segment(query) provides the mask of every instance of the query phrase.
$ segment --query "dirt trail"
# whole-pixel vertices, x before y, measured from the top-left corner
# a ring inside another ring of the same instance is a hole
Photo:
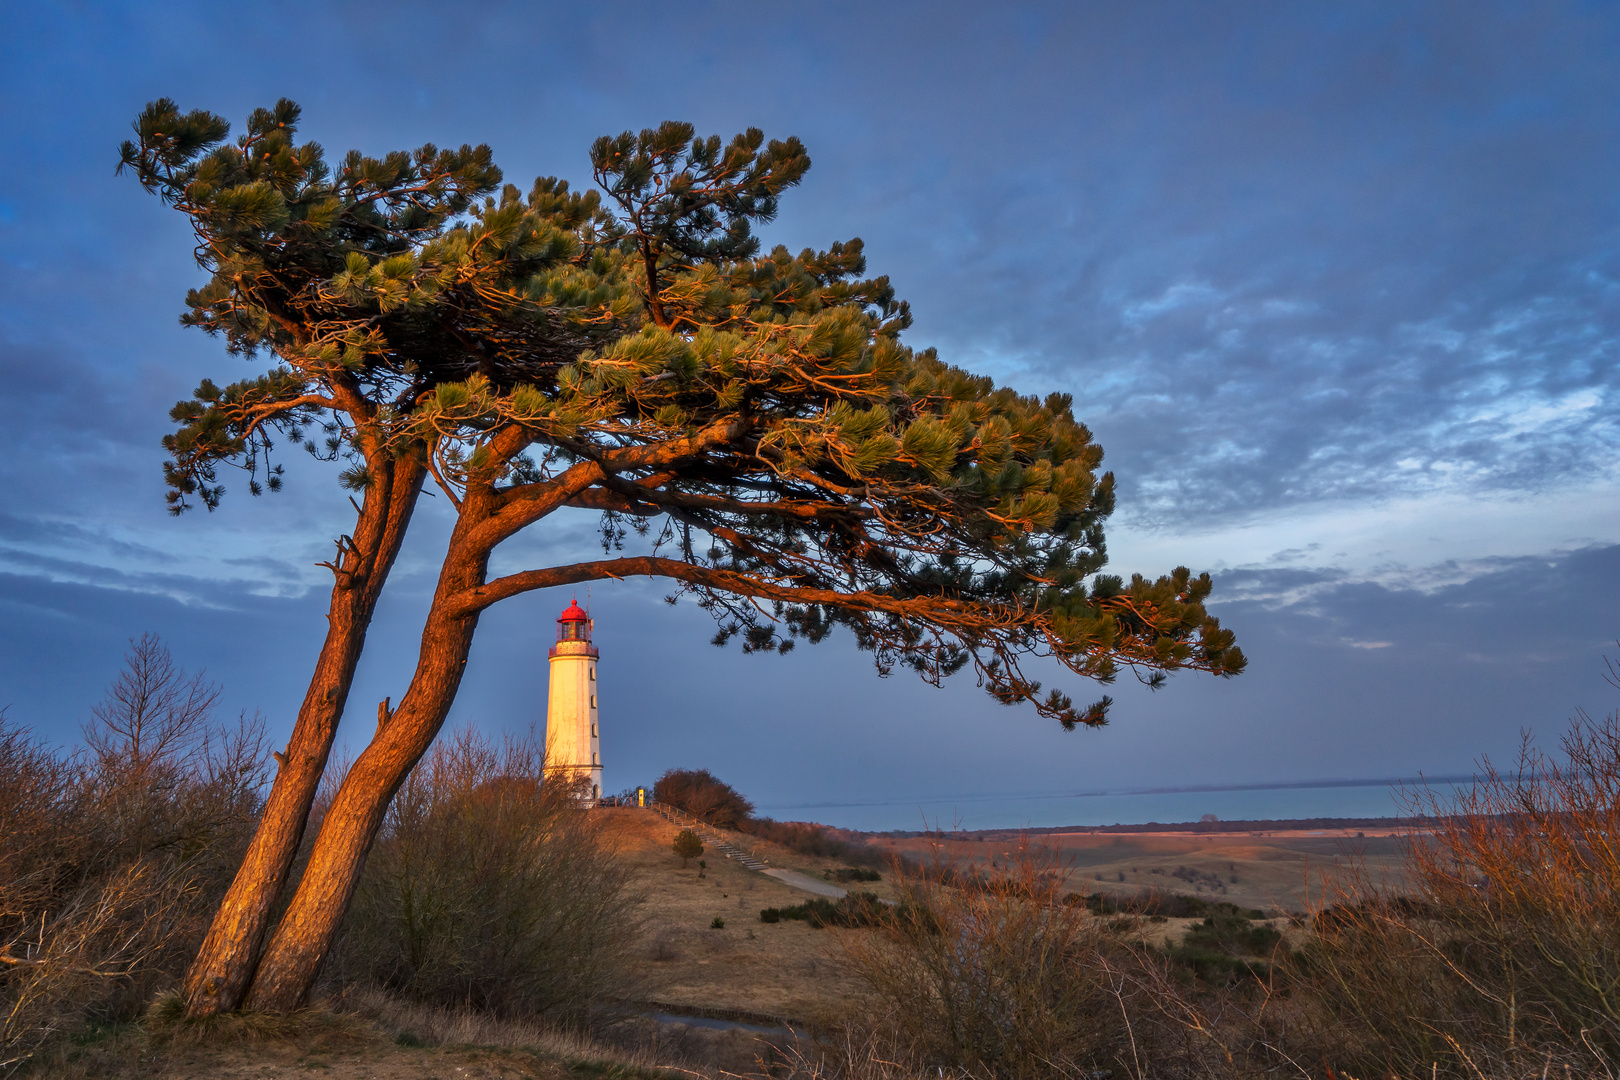
[[[795,871],[778,868],[771,868],[758,872],[794,887],[826,898],[841,899],[847,895],[847,891],[840,887]]]

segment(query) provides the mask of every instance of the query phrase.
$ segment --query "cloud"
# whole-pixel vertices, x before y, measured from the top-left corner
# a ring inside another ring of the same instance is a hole
[[[1123,518],[1180,526],[1335,499],[1373,500],[1434,492],[1536,492],[1606,475],[1617,448],[1615,198],[1613,26],[1576,31],[1583,19],[1486,6],[1461,13],[1322,19],[1234,9],[1181,10],[1185,29],[1152,20],[1059,19],[1045,46],[1072,59],[1032,77],[1055,105],[1019,107],[992,89],[951,119],[978,134],[925,189],[944,216],[913,214],[919,195],[909,190],[868,250],[889,264],[920,313],[913,337],[1033,390],[1072,390],[1121,477]]]

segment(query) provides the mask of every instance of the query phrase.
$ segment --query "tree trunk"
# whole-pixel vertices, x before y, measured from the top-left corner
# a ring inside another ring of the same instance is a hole
[[[426,471],[414,458],[400,457],[373,463],[374,482],[365,495],[352,542],[339,559],[328,614],[329,628],[311,680],[255,834],[183,984],[188,1016],[201,1017],[239,1008],[253,978],[270,915],[280,895],[297,852],[327,762],[376,603],[403,541]]]
[[[303,1005],[347,911],[367,855],[379,831],[392,798],[436,737],[457,694],[477,625],[477,613],[455,618],[445,614],[448,600],[462,590],[484,583],[488,552],[467,552],[463,537],[469,527],[464,520],[456,529],[424,630],[416,672],[395,713],[383,723],[367,748],[356,759],[322,822],[312,853],[287,911],[278,924],[260,962],[244,1002],[248,1010],[285,1013]]]

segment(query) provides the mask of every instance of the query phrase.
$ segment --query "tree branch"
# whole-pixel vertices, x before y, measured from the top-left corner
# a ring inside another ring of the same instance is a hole
[[[645,469],[659,469],[678,464],[736,440],[751,427],[747,420],[731,417],[710,426],[687,438],[671,440],[662,444],[628,446],[600,453],[595,459],[578,462],[554,480],[514,486],[501,494],[496,513],[478,527],[472,538],[474,545],[487,551],[517,532],[551,513],[605,478],[609,473]]]
[[[706,588],[797,604],[817,604],[927,619],[983,630],[998,625],[1012,625],[1017,617],[992,618],[974,614],[990,610],[983,605],[937,597],[902,598],[869,591],[845,592],[831,589],[783,585],[731,571],[708,568],[679,560],[650,556],[641,556],[579,563],[506,575],[450,598],[447,604],[448,617],[463,618],[481,611],[498,601],[528,591],[607,578],[617,579],[632,576],[665,577]]]

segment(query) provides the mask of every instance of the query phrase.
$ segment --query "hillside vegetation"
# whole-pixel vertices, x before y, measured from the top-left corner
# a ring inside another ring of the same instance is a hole
[[[178,669],[155,639],[142,639],[74,754],[46,747],[0,715],[0,1073],[58,1077],[304,1076],[312,1067],[381,1078],[416,1076],[731,1075],[839,1078],[964,1077],[1523,1077],[1604,1075],[1620,1051],[1620,717],[1574,723],[1555,757],[1526,742],[1519,762],[1452,802],[1420,791],[1411,802],[1430,830],[1373,842],[1337,862],[1288,863],[1290,874],[1315,873],[1308,905],[1242,891],[1267,859],[1234,857],[1246,837],[922,837],[871,845],[820,826],[736,820],[738,843],[825,891],[842,882],[849,898],[813,895],[709,852],[685,864],[670,848],[678,826],[645,809],[584,809],[566,785],[548,781],[532,742],[492,743],[468,731],[438,746],[399,794],[311,1009],[295,1018],[247,1015],[183,1020],[172,993],[252,828],[268,763],[256,720],[217,721],[215,687]]]

